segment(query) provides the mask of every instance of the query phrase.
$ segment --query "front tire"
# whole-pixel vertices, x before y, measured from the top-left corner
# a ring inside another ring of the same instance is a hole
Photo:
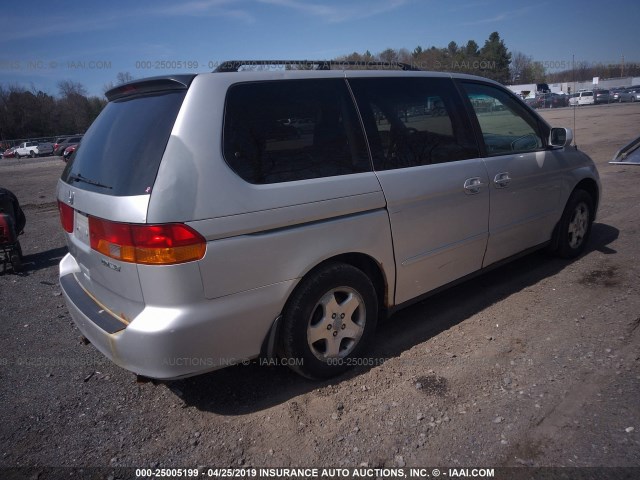
[[[566,258],[574,258],[580,255],[584,251],[590,235],[594,216],[594,200],[590,194],[583,190],[579,189],[573,192],[569,198],[559,224],[557,233],[558,237],[556,254],[561,257]]]
[[[294,292],[285,309],[283,317],[281,355],[292,369],[307,378],[316,379],[328,378],[337,375],[358,364],[357,360],[365,352],[371,341],[376,327],[378,314],[378,302],[375,289],[369,278],[358,268],[345,264],[334,263],[326,265],[303,280]]]

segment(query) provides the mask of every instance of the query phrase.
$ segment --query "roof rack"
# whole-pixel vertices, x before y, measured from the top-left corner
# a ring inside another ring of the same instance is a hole
[[[243,67],[260,67],[281,66],[296,70],[325,70],[338,69],[344,69],[348,66],[355,66],[364,69],[399,69],[405,71],[420,71],[415,66],[401,62],[363,61],[315,60],[232,60],[223,62],[212,72],[238,72]]]

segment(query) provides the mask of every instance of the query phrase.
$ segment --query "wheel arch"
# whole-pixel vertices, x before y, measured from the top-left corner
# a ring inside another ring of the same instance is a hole
[[[333,263],[341,263],[350,265],[362,271],[371,281],[375,289],[380,309],[385,309],[389,307],[391,295],[389,291],[389,284],[383,269],[379,262],[369,255],[361,252],[349,252],[335,255],[322,260],[303,274],[289,295],[285,304],[284,310],[290,299],[294,294],[301,282],[326,266]]]
[[[293,297],[303,281],[328,265],[340,263],[350,265],[362,271],[371,281],[375,290],[378,302],[379,318],[384,315],[390,305],[391,292],[389,292],[389,285],[385,274],[382,265],[371,256],[360,252],[350,252],[336,255],[326,258],[305,272],[298,280],[295,286],[290,292],[284,304],[282,311],[286,310],[292,297]],[[271,358],[275,356],[280,347],[281,323],[282,313],[274,321],[268,333],[263,342],[261,352],[261,356]]]
[[[599,203],[600,195],[600,191],[598,185],[594,179],[590,178],[584,178],[575,186],[571,193],[575,192],[577,190],[583,190],[587,192],[591,197],[594,203],[594,212],[597,212]]]
[[[597,182],[593,178],[587,177],[580,180],[572,190],[567,198],[566,204],[577,189],[584,191],[592,198],[593,204],[594,219],[597,212],[600,198],[600,189]],[[559,233],[560,223],[562,219],[560,218],[555,225],[552,234],[550,243],[548,247],[548,252],[556,252],[559,246]]]
[[[343,263],[348,264],[362,271],[371,281],[376,291],[379,307],[381,309],[386,309],[389,305],[389,300],[388,283],[381,265],[374,259],[370,256],[362,253],[347,253],[332,257],[320,263],[316,268],[320,268],[329,263]]]

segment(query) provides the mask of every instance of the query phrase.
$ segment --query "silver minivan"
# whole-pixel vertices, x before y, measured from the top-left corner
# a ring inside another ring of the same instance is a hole
[[[600,184],[597,169],[589,157],[572,146],[572,130],[551,127],[507,89],[490,80],[472,76],[415,71],[399,63],[402,70],[331,68],[323,61],[300,69],[292,65],[252,68],[250,62],[230,62],[211,73],[150,78],[132,82],[108,91],[109,103],[84,136],[82,145],[65,169],[57,187],[60,215],[70,252],[60,262],[60,282],[72,317],[85,338],[115,363],[142,376],[167,380],[194,375],[262,356],[279,359],[307,377],[322,378],[334,375],[363,359],[379,319],[437,290],[522,254],[545,246],[563,257],[576,257],[584,250],[599,202]]]

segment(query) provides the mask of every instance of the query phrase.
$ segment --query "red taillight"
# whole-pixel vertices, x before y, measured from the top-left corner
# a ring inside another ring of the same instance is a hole
[[[118,223],[89,216],[89,231],[91,248],[114,259],[127,262],[156,265],[164,265],[182,263],[201,259],[205,255],[206,245],[206,240],[197,232],[188,226],[180,224],[145,225]]]
[[[69,233],[73,233],[74,223],[74,209],[70,206],[58,200],[58,205],[60,216],[61,223],[64,230]]]

